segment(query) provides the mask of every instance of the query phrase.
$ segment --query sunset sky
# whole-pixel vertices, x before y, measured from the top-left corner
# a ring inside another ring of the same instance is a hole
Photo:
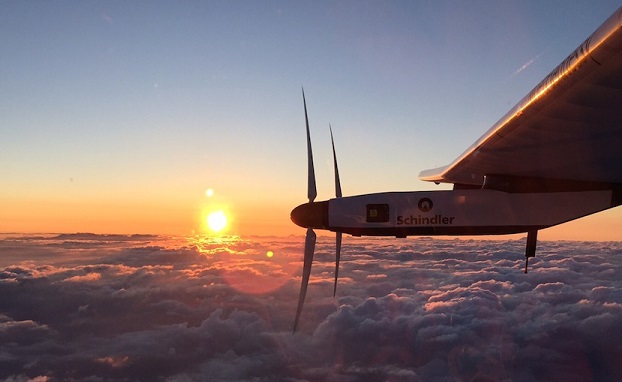
[[[222,210],[229,220],[226,233],[245,235],[285,235],[305,232],[289,221],[289,211],[306,200],[306,159],[301,86],[305,89],[313,138],[319,200],[333,197],[333,179],[328,124],[333,127],[344,195],[389,191],[444,189],[417,179],[419,171],[450,163],[512,107],[619,7],[619,1],[576,1],[507,1],[301,2],[283,1],[139,2],[112,1],[54,2],[2,2],[0,17],[0,232],[65,232],[189,234],[205,232],[207,214]],[[617,209],[541,232],[543,239],[621,240],[622,210]]]

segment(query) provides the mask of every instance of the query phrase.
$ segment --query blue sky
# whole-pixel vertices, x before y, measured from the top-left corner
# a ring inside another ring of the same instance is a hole
[[[314,145],[320,198],[331,198],[333,186],[328,123],[333,125],[345,194],[436,188],[417,179],[419,171],[449,163],[488,129],[620,6],[615,1],[516,1],[298,2],[285,1],[151,2],[16,2],[3,2],[0,19],[0,174],[3,179],[0,203],[71,204],[73,209],[105,204],[110,210],[167,208],[191,216],[207,187],[213,187],[221,198],[239,211],[260,207],[284,214],[283,224],[288,224],[288,210],[304,200],[306,173],[301,87],[305,88]],[[13,220],[3,223],[9,230]]]

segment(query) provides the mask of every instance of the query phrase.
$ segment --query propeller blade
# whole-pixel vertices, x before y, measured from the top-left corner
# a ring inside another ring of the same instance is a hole
[[[309,125],[307,112],[306,101],[303,88],[302,92],[304,108],[306,125],[307,146],[308,160],[308,196],[309,202],[313,202],[317,195],[315,175],[314,169],[312,149],[311,142]]]
[[[336,258],[335,273],[334,292],[333,297],[337,296],[336,295],[337,283],[339,270],[340,256],[341,248],[342,236],[342,232],[337,232],[336,235]]]
[[[342,193],[340,179],[338,168],[336,155],[334,142],[332,130],[332,126],[329,124],[330,133],[331,137],[331,141],[333,153],[334,165],[335,183],[336,197],[342,197]]]
[[[334,164],[335,186],[335,193],[337,198],[342,197],[342,193],[337,161],[332,128],[333,127],[329,124]],[[337,231],[336,236],[336,256],[335,273],[334,292],[333,297],[335,297],[336,293],[338,278],[340,257],[342,237],[342,233]]]
[[[302,280],[298,304],[294,325],[293,332],[295,332],[297,328],[299,320],[303,307],[311,271],[316,240],[316,235],[310,227],[307,231],[305,239],[304,260]]]

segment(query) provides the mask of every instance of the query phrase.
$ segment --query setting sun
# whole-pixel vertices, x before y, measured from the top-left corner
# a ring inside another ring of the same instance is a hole
[[[227,217],[223,211],[221,210],[214,212],[210,213],[207,217],[207,222],[209,229],[215,232],[219,232],[223,230],[226,226],[228,221]]]

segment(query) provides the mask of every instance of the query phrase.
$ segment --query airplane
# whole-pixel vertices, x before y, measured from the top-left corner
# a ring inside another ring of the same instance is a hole
[[[293,330],[297,329],[305,298],[313,260],[316,238],[314,228],[336,232],[336,258],[334,296],[337,285],[342,237],[344,233],[356,236],[391,236],[402,238],[413,235],[493,235],[527,233],[524,273],[528,273],[528,259],[536,255],[537,231],[622,205],[622,6],[514,107],[450,164],[443,167],[422,171],[418,177],[424,181],[453,184],[453,189],[440,191],[384,192],[343,197],[342,193],[332,131],[330,127],[335,179],[335,198],[323,201],[315,201],[317,194],[306,102],[303,89],[303,99],[306,127],[308,172],[307,201],[291,211],[291,221],[306,229],[302,282]]]

